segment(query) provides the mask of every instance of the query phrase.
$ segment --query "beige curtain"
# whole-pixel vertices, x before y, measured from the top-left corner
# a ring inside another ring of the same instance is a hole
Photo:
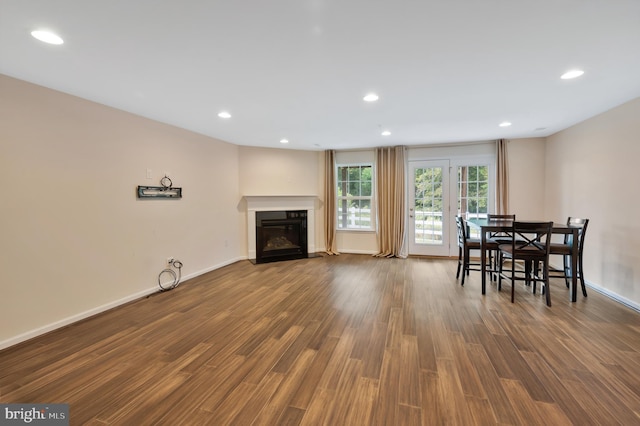
[[[336,189],[335,166],[335,150],[327,150],[325,153],[325,184],[324,193],[325,243],[325,251],[330,255],[338,255],[336,239]]]
[[[496,178],[496,214],[510,214],[509,209],[508,194],[509,190],[508,183],[508,168],[507,141],[503,139],[496,140],[497,161],[496,170],[497,173]]]
[[[406,176],[405,172],[406,156],[406,150],[404,146],[379,148],[376,149],[376,192],[378,224],[377,229],[377,237],[379,250],[378,257],[407,257],[405,222],[406,214]]]

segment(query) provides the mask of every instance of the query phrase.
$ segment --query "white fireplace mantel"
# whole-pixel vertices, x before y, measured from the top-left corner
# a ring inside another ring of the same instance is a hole
[[[307,210],[307,241],[308,245],[307,250],[309,254],[315,253],[315,215],[316,203],[319,198],[315,195],[278,195],[268,196],[262,195],[258,196],[250,195],[243,196],[246,202],[247,214],[248,259],[256,259],[256,211]]]

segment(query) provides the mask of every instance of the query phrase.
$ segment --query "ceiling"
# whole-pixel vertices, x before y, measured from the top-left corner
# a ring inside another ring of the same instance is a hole
[[[437,144],[509,138],[544,137],[640,96],[640,0],[247,0],[121,0],[99,1],[75,0],[0,0],[0,73],[236,144],[309,150],[370,148],[376,146]],[[50,29],[64,39],[63,45],[48,45],[30,37],[31,30]],[[561,81],[560,75],[574,67],[586,71],[582,77]],[[378,102],[366,103],[362,98],[371,91],[379,94]],[[216,115],[227,110],[233,117],[223,120]],[[513,123],[508,127],[498,127],[504,120]],[[381,136],[381,130],[390,130],[391,136]]]

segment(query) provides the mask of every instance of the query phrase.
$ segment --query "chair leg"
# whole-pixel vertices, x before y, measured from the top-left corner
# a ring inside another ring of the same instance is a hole
[[[535,294],[537,290],[537,280],[536,280],[538,273],[537,271],[538,267],[537,262],[531,262],[530,265],[530,272],[529,276],[532,289],[532,293]]]
[[[491,280],[494,281],[498,279],[496,271],[498,271],[499,252],[496,251],[495,253],[491,252],[489,262],[489,267],[492,271],[490,274]]]
[[[469,273],[469,258],[470,252],[466,250],[464,250],[463,261],[462,276],[461,285],[464,286],[465,278]]]
[[[515,297],[515,261],[516,260],[512,259],[511,268],[511,303],[514,303]]]
[[[569,278],[572,277],[573,272],[575,271],[571,271],[569,260],[569,256],[565,255],[563,257],[564,276],[566,287],[569,288],[570,286]]]
[[[545,265],[544,274],[544,286],[547,306],[551,307],[550,286],[549,274],[548,265]]]
[[[497,287],[498,291],[501,291],[502,276],[503,270],[503,265],[502,258],[500,258],[500,261],[497,267],[498,273],[497,283]]]
[[[583,294],[584,297],[587,297],[587,293],[584,279],[583,274],[583,260],[581,255],[579,255],[578,260],[578,271],[579,275],[578,275],[580,280]]]
[[[456,275],[456,279],[459,279],[461,267],[462,265],[462,248],[460,247],[459,246],[458,262]]]
[[[499,265],[501,264],[502,260],[502,256],[500,251],[496,251],[495,255],[493,259],[493,264],[490,268],[495,272],[492,272],[493,280],[496,280],[496,275],[498,275],[497,271],[499,270]]]
[[[527,286],[531,286],[532,262],[530,261],[525,261],[525,285]],[[535,284],[536,284],[535,280],[533,280],[533,291],[535,294]]]

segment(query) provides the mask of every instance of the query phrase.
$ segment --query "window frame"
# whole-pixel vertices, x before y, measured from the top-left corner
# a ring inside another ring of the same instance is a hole
[[[363,232],[375,232],[377,227],[377,222],[375,194],[376,187],[375,182],[376,178],[375,171],[375,164],[372,162],[347,162],[343,163],[336,163],[334,171],[336,178],[335,180],[336,184],[335,190],[336,190],[335,198],[336,206],[335,210],[336,218],[336,231]],[[354,196],[338,195],[338,189],[341,181],[340,178],[340,169],[350,167],[371,167],[371,196],[361,196],[363,195]],[[369,227],[348,227],[341,227],[342,221],[339,212],[342,200],[368,200],[370,205],[370,220]]]
[[[491,212],[491,200],[492,202],[491,191],[492,187],[491,180],[491,168],[489,164],[473,164],[459,163],[452,172],[456,174],[456,214],[462,215],[468,218],[472,217],[477,218],[486,218]],[[466,168],[468,174],[471,167],[478,168],[486,168],[486,180],[480,180],[477,174],[475,180],[471,180],[469,175],[466,176],[466,180],[461,180],[460,172],[462,168]],[[481,200],[485,200],[486,206],[486,212],[480,212],[479,204]],[[480,196],[481,184],[486,184],[486,196]],[[472,203],[476,203],[475,213],[470,212],[469,207]],[[472,188],[470,184],[477,185],[475,189],[475,195],[471,195]],[[466,185],[466,191],[463,196],[463,189]],[[462,211],[464,204],[468,207]]]
[[[458,180],[458,167],[480,166],[488,168],[487,209],[487,214],[495,212],[496,160],[495,155],[485,154],[479,154],[481,155],[463,156],[452,157],[452,164],[451,177],[455,178],[455,182],[451,184],[451,195],[453,200],[451,205],[453,216],[459,213],[465,215],[466,212],[458,212],[458,204],[460,201],[458,193],[458,187],[460,183]],[[450,247],[450,256],[457,255],[457,244],[451,240]],[[472,229],[469,237],[480,238],[479,232]],[[456,233],[455,225],[455,221],[452,220],[450,232]],[[482,217],[480,214],[478,217]]]

